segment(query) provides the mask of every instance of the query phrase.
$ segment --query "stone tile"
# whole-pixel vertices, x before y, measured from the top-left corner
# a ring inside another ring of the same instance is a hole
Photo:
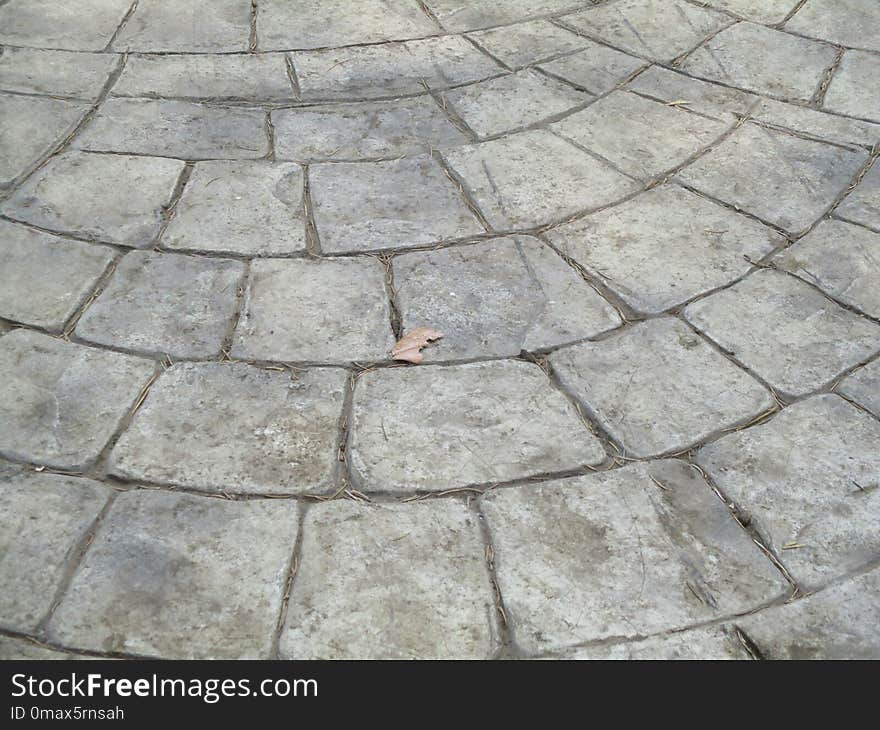
[[[0,579],[4,588],[0,595],[0,625],[4,629],[23,632],[34,631],[41,619],[54,603],[56,591],[63,579],[68,558],[74,555],[78,546],[99,514],[111,493],[111,489],[91,480],[34,471],[9,465],[0,465],[0,505],[5,518],[0,524]]]
[[[214,106],[184,101],[112,98],[102,105],[90,123],[74,141],[73,146],[80,149],[175,157],[183,159],[237,158],[252,159],[264,157],[269,150],[265,126],[265,113],[259,109]]]
[[[0,7],[0,44],[92,51],[102,51],[109,42],[131,5],[130,0],[11,0]]]
[[[0,635],[0,660],[4,661],[15,660],[76,660],[91,659],[92,657],[61,651],[54,650],[24,639],[19,639]]]
[[[813,589],[831,579],[862,567],[880,556],[880,535],[875,528],[880,517],[880,456],[875,445],[880,442],[880,422],[835,395],[822,395],[792,404],[768,422],[732,434],[702,449],[696,457],[725,495],[764,538],[768,547],[778,554],[798,583]]]
[[[229,501],[154,490],[137,490],[121,494],[110,509],[47,630],[51,639],[77,648],[179,659],[212,658],[224,659],[267,658],[288,578],[289,563],[297,531],[297,504],[288,500]]]
[[[305,518],[300,560],[280,646],[281,657],[293,659],[487,659],[498,643],[498,624],[477,519],[464,503],[456,500],[432,500],[411,504],[377,505],[338,500],[312,507]]]
[[[808,36],[824,39],[845,46],[880,51],[880,40],[876,31],[880,23],[880,7],[876,3],[863,0],[812,0],[799,10],[784,27],[788,30]]]
[[[484,230],[466,204],[456,185],[449,179],[440,165],[429,154],[417,157],[381,162],[317,164],[310,168],[310,189],[314,207],[314,216],[322,250],[326,253],[373,250],[420,245],[482,233]]]
[[[217,161],[197,162],[161,241],[162,248],[176,250],[211,251],[247,255],[283,255],[304,251],[306,247],[306,229],[303,198],[303,172],[298,165],[260,161]]]
[[[0,454],[10,458],[41,463],[63,469],[80,469],[92,462],[101,452],[155,370],[153,362],[127,355],[81,346],[32,331],[15,330],[0,337]]]
[[[169,202],[178,179],[184,168],[184,162],[169,159],[115,155],[90,154],[76,151],[70,151],[53,158],[35,175],[28,180],[0,209],[7,216],[45,228],[129,246],[142,247],[150,245],[160,229],[164,208]]]
[[[836,305],[811,286],[783,273],[763,269],[732,287],[689,305],[684,313],[688,320],[783,394],[793,396],[809,393],[824,386],[844,371],[865,360],[880,349],[880,327]]]
[[[875,360],[856,371],[846,378],[837,386],[836,391],[855,401],[862,406],[872,412],[876,416],[880,417],[880,360]]]
[[[730,282],[747,272],[751,266],[747,259],[758,260],[785,241],[780,234],[693,193],[672,185],[664,185],[646,192],[624,203],[551,230],[546,234],[556,246],[596,276],[633,308],[647,314],[659,313]]]
[[[586,50],[561,58],[540,64],[542,70],[552,75],[563,79],[593,94],[600,94],[611,90],[645,64],[643,60],[586,39],[582,39]]]
[[[25,93],[56,95],[86,99],[96,99],[119,60],[113,55],[8,47],[0,50],[0,89]]]
[[[764,123],[794,130],[802,134],[846,145],[857,145],[871,148],[880,138],[880,125],[852,119],[770,99],[763,99],[754,111],[753,116]]]
[[[518,361],[500,361],[450,366],[381,369],[363,374],[357,382],[348,453],[357,488],[370,491],[443,490],[473,484],[500,482],[602,462],[606,454],[597,438],[590,434],[574,408],[536,365]]]
[[[430,95],[401,100],[327,105],[278,110],[271,113],[274,127],[276,156],[280,159],[290,159],[306,162],[326,160],[339,161],[414,155],[435,149],[463,144],[469,141],[467,136],[452,124]]]
[[[646,465],[634,465],[606,473],[489,492],[483,499],[483,510],[492,533],[498,582],[516,644],[529,652],[546,651],[581,642],[610,638],[635,637],[678,628],[751,609],[786,592],[787,583],[733,518],[723,501],[684,462],[664,461]]]
[[[238,287],[243,285],[246,268],[244,262],[149,251],[134,251],[123,257],[105,289],[80,319],[76,329],[76,335],[87,341],[122,349],[170,356],[174,358],[211,358],[219,355],[236,308],[236,295]]]
[[[284,54],[269,54],[217,55],[195,54],[191,55],[162,55],[154,56],[134,55],[129,58],[122,74],[113,88],[113,94],[119,96],[138,96],[181,97],[195,99],[216,99],[279,101],[291,101],[295,95],[288,74]]]
[[[835,220],[826,220],[806,236],[777,256],[775,260],[776,264],[816,286],[837,300],[856,308],[873,317],[880,319],[880,235],[858,226]]]
[[[880,165],[875,163],[863,178],[853,192],[849,194],[835,211],[836,215],[848,220],[868,227],[880,232]]]
[[[476,81],[505,73],[504,69],[462,37],[445,37],[369,46],[290,53],[303,99],[339,99],[350,100],[374,98],[395,98],[403,94],[425,94],[425,84],[436,90]]]
[[[622,0],[612,3],[590,8],[579,14],[566,16],[563,20],[568,24],[623,50],[654,60],[668,61],[695,47],[706,37],[733,21],[730,17],[712,10],[699,8],[681,0]]]
[[[785,19],[788,14],[798,4],[798,0],[707,0],[707,4],[714,8],[731,12],[738,16],[758,23],[771,24],[779,23]]]
[[[746,124],[721,144],[677,174],[680,179],[706,193],[792,232],[802,231],[822,215],[834,201],[848,186],[867,158],[866,152],[845,149],[799,138],[752,124]]]
[[[10,320],[54,331],[60,331],[68,320],[91,293],[97,282],[114,257],[112,249],[60,238],[0,220],[0,296],[0,316]]]
[[[451,166],[463,179],[489,223],[497,230],[536,227],[543,224],[564,220],[586,209],[602,207],[635,191],[639,185],[607,165],[546,130],[532,130],[496,140],[450,150],[444,153]]]
[[[539,16],[555,14],[577,7],[579,3],[568,0],[506,0],[502,3],[495,0],[471,0],[465,4],[459,0],[427,0],[425,3],[444,28],[452,32],[458,32],[498,25],[503,25],[515,23]]]
[[[422,353],[427,361],[434,360],[491,356],[517,356],[522,350],[533,351],[596,335],[622,323],[615,310],[549,247],[530,237],[494,239],[474,245],[401,255],[393,260],[395,286],[404,331],[428,324],[444,333],[444,337]]]
[[[590,41],[546,20],[539,19],[515,25],[503,26],[473,33],[468,36],[510,68],[520,68],[561,53],[568,53],[592,45]]]
[[[619,91],[602,98],[587,108],[552,125],[553,130],[609,160],[627,173],[641,177],[654,176],[677,166],[712,143],[725,132],[729,125],[674,107],[664,105],[629,92]]]
[[[843,56],[841,63],[833,77],[827,91],[823,104],[825,108],[841,113],[870,119],[880,123],[880,58],[877,54],[857,51],[846,51]]]
[[[565,112],[588,101],[591,96],[529,69],[516,73],[453,90],[445,94],[446,99],[470,128],[480,137],[487,137],[534,124],[542,120]]]
[[[833,65],[837,51],[833,46],[799,37],[752,23],[740,23],[724,30],[688,57],[681,68],[688,73],[752,91],[807,103],[817,90],[824,71]]]
[[[577,649],[565,654],[561,658],[575,660],[635,660],[639,661],[670,660],[680,661],[685,660],[747,660],[751,657],[733,631],[729,627],[720,626],[697,629],[618,644],[598,644]]]
[[[264,370],[244,364],[216,363],[177,363],[161,376],[109,457],[112,473],[132,479],[184,486],[215,493],[230,492],[281,494],[300,494],[326,491],[332,482],[332,474],[337,458],[337,431],[343,403],[346,375],[342,369],[324,369],[293,373]]]
[[[234,358],[276,361],[305,361],[341,363],[387,359],[394,344],[389,301],[385,288],[385,271],[380,262],[366,259],[295,260],[255,260],[252,264],[241,317],[231,352]]]
[[[748,421],[772,407],[773,399],[762,386],[715,351],[677,319],[663,318],[641,323],[601,341],[585,343],[556,351],[550,359],[560,379],[596,416],[609,433],[621,442],[629,454],[638,457],[681,451],[719,431]]]

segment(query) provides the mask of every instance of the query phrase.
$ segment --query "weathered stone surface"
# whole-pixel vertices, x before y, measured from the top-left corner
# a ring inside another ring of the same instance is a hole
[[[500,139],[450,150],[444,154],[451,166],[463,179],[489,223],[497,230],[535,227],[542,224],[561,221],[587,209],[601,207],[634,191],[639,184],[546,130],[531,130]]]
[[[747,660],[751,657],[731,628],[723,626],[697,629],[618,644],[598,644],[577,649],[563,655],[561,658],[575,660],[713,660]]]
[[[487,659],[498,642],[498,622],[476,516],[458,500],[431,500],[413,504],[375,505],[337,499],[311,508],[304,521],[302,551],[280,646],[281,657],[295,659]]]
[[[211,658],[267,658],[287,581],[290,558],[297,533],[297,504],[289,500],[232,501],[150,490],[135,490],[120,495],[105,518],[48,627],[49,637],[77,648],[180,659]]]
[[[457,32],[498,25],[515,23],[535,17],[556,14],[577,7],[578,3],[571,0],[506,0],[502,3],[495,0],[471,0],[465,4],[457,0],[428,0],[425,4],[444,27],[451,32]]]
[[[493,491],[483,499],[483,509],[492,533],[498,581],[515,641],[528,652],[538,652],[609,637],[632,637],[673,629],[747,610],[784,593],[788,585],[699,475],[682,462],[664,461],[646,465],[630,466],[608,473]]]
[[[854,191],[849,194],[835,211],[835,214],[845,219],[868,227],[880,233],[880,165],[875,163],[863,178]]]
[[[0,221],[0,316],[10,320],[58,332],[92,291],[97,281],[114,257],[112,249],[64,239],[32,230],[6,221]]]
[[[568,53],[594,44],[590,41],[548,21],[540,19],[519,24],[494,28],[469,34],[471,38],[495,57],[511,68],[520,68],[561,53]]]
[[[731,12],[740,17],[760,23],[773,24],[783,21],[798,3],[798,0],[707,0],[707,4],[713,7]]]
[[[112,55],[9,47],[0,51],[0,89],[24,93],[45,94],[86,99],[96,98],[119,60]]]
[[[331,253],[374,250],[420,245],[482,233],[483,229],[466,204],[455,185],[429,154],[413,158],[371,163],[339,163],[314,165],[310,170],[310,186],[314,207],[314,215],[322,250]]]
[[[243,284],[245,266],[243,262],[166,253],[137,251],[127,254],[121,261],[106,288],[80,319],[75,333],[84,340],[121,349],[180,357],[207,358],[219,355],[225,335],[230,326],[235,309],[237,288]]]
[[[643,60],[586,39],[582,39],[585,45],[585,50],[562,58],[540,64],[540,68],[551,75],[561,78],[593,94],[600,94],[609,91],[628,77],[645,64]]]
[[[831,81],[824,100],[824,106],[833,111],[870,119],[880,123],[880,58],[877,54],[857,51],[846,51],[838,68]]]
[[[109,488],[90,480],[34,471],[9,465],[0,465],[0,506],[4,515],[0,528],[0,579],[4,588],[0,595],[0,626],[5,629],[24,632],[33,631],[55,600],[55,594],[63,578],[68,558],[75,554],[78,543],[83,540],[112,492]]]
[[[880,51],[880,40],[876,31],[880,24],[880,7],[876,3],[864,0],[812,0],[801,8],[785,26],[787,30],[813,37],[824,39],[845,46]]]
[[[155,363],[139,358],[77,345],[31,331],[16,330],[0,337],[0,455],[68,469],[82,468],[98,456],[154,371]]]
[[[639,324],[601,341],[585,343],[556,351],[550,359],[561,380],[596,416],[609,433],[616,437],[633,456],[642,457],[682,450],[718,431],[747,421],[770,408],[773,402],[769,393],[750,377],[713,350],[679,320],[664,317]]]
[[[449,366],[383,369],[365,373],[357,381],[348,455],[358,488],[367,491],[443,490],[471,484],[504,481],[601,462],[606,455],[599,441],[589,433],[576,411],[537,366],[524,362],[503,361]]]
[[[0,43],[4,44],[76,50],[102,51],[108,43],[131,5],[130,0],[11,0],[0,7]]]
[[[386,359],[394,343],[388,295],[384,286],[385,270],[379,262],[369,259],[304,260],[256,260],[252,264],[241,317],[231,353],[235,358],[277,361],[304,361],[340,363]]]
[[[783,394],[793,396],[811,392],[824,386],[845,370],[856,365],[880,350],[880,327],[867,320],[836,305],[811,286],[783,273],[764,270],[752,274],[740,283],[688,306],[684,313],[688,320]]]
[[[216,493],[231,492],[282,494],[318,493],[330,487],[337,456],[337,431],[342,409],[346,375],[342,370],[324,369],[301,372],[269,371],[243,364],[217,363],[176,363],[155,382],[148,397],[110,455],[112,473],[132,479],[173,484]]]
[[[0,636],[0,660],[6,661],[11,660],[78,660],[92,658],[79,654],[55,650],[40,645],[28,640],[4,636]]]
[[[880,125],[853,119],[771,99],[763,99],[754,109],[753,116],[764,123],[790,129],[805,135],[846,145],[857,145],[871,148],[880,138]]]
[[[651,66],[626,84],[626,88],[670,105],[683,106],[687,109],[717,119],[732,123],[737,115],[741,116],[763,102],[761,98],[751,93],[705,81],[699,80],[675,71],[657,66]]]
[[[760,533],[800,584],[813,588],[875,560],[880,554],[880,534],[875,530],[880,514],[880,454],[875,446],[880,442],[880,422],[835,395],[822,395],[792,404],[766,423],[729,435],[702,449],[696,457],[725,494]]]
[[[836,390],[872,412],[876,416],[880,417],[880,360],[874,360],[873,362],[854,372],[840,383]]]
[[[595,275],[636,310],[654,315],[725,284],[746,273],[751,267],[747,259],[758,260],[785,241],[778,233],[699,196],[673,185],[665,185],[653,189],[629,201],[549,231],[547,235],[557,247]]]
[[[0,209],[10,217],[50,229],[129,246],[142,247],[150,245],[161,227],[163,210],[169,201],[185,163],[161,158],[95,154],[70,151],[53,158],[21,187]]]
[[[217,161],[197,162],[161,241],[162,248],[174,250],[211,251],[248,255],[282,255],[306,250],[306,240],[302,169],[297,165],[259,161]]]

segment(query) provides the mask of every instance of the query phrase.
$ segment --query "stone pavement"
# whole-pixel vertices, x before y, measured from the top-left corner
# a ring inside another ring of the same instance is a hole
[[[880,5],[874,0],[303,0],[0,0],[0,657],[880,658],[880,78]],[[390,361],[394,340],[418,325],[445,332],[418,367]]]

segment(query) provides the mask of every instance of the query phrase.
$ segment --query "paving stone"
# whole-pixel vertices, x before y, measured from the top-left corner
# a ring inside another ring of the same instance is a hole
[[[380,369],[361,375],[356,386],[348,455],[358,489],[371,491],[442,490],[473,484],[504,481],[600,463],[606,456],[599,440],[588,432],[576,411],[537,366],[519,361],[500,361],[450,366]]]
[[[693,78],[672,70],[656,66],[652,66],[627,83],[626,88],[670,105],[683,106],[687,109],[716,119],[731,122],[767,100],[744,91]]]
[[[657,175],[678,165],[719,138],[729,125],[674,107],[664,105],[629,92],[619,91],[606,96],[587,108],[552,125],[553,130],[611,161],[627,173],[642,177]]]
[[[752,91],[804,102],[809,101],[817,89],[824,71],[834,64],[837,51],[833,46],[799,37],[752,23],[740,23],[724,30],[688,57],[681,68],[688,73]]]
[[[880,327],[836,305],[811,286],[783,273],[765,270],[751,275],[736,285],[689,305],[684,313],[688,320],[783,394],[793,396],[812,392],[880,350]]]
[[[836,112],[866,118],[880,123],[880,58],[877,54],[857,51],[847,51],[843,55],[840,65],[832,78],[823,103],[824,107]]]
[[[657,314],[732,281],[750,270],[748,259],[759,260],[785,241],[780,234],[686,190],[668,184],[653,189],[617,206],[551,230],[547,235],[556,246],[596,276],[633,308],[644,313]]]
[[[453,32],[467,31],[478,28],[514,23],[538,16],[556,14],[577,7],[579,3],[568,0],[506,0],[502,3],[495,0],[471,0],[465,4],[458,0],[427,0],[425,4],[446,30]]]
[[[540,64],[539,68],[553,76],[561,78],[593,94],[600,94],[611,90],[645,64],[643,60],[583,38],[586,49],[580,52],[551,61]]]
[[[760,23],[773,24],[782,22],[798,3],[798,0],[707,0],[708,5],[717,9],[726,10],[740,17]]]
[[[184,168],[184,162],[169,159],[115,155],[90,154],[76,151],[70,151],[53,158],[35,175],[28,180],[2,207],[2,212],[10,217],[46,228],[110,242],[139,247],[149,246],[161,227],[164,207],[168,204],[177,181]]]
[[[60,468],[81,469],[98,456],[154,371],[155,363],[132,356],[81,346],[32,331],[15,330],[0,337],[0,453],[10,458],[40,463]]]
[[[853,400],[880,418],[880,360],[875,360],[854,372],[840,383],[835,390]]]
[[[337,431],[343,403],[346,376],[344,370],[324,369],[294,373],[265,370],[243,364],[215,363],[177,363],[160,377],[110,456],[112,473],[132,479],[178,485],[216,493],[229,492],[281,494],[317,493],[330,487],[337,458]]]
[[[489,223],[497,230],[537,227],[542,224],[561,221],[587,209],[601,207],[623,197],[637,189],[638,183],[622,175],[609,166],[546,130],[531,130],[496,140],[458,148],[444,152],[451,166],[463,179]]]
[[[768,422],[725,437],[699,451],[697,458],[725,495],[766,540],[766,544],[780,557],[798,583],[813,589],[831,579],[862,567],[880,555],[880,535],[875,528],[880,517],[880,458],[875,445],[880,442],[880,422],[835,395],[820,395],[791,405]]]
[[[384,283],[385,272],[381,263],[369,259],[296,260],[255,260],[252,264],[242,312],[232,351],[235,358],[277,361],[351,362],[387,359],[394,343],[389,302]]]
[[[880,23],[880,7],[876,3],[864,0],[811,0],[799,10],[785,26],[787,30],[813,37],[824,39],[845,46],[880,51],[880,40],[876,31]]]
[[[310,168],[310,189],[314,207],[314,216],[322,250],[326,253],[373,250],[420,245],[482,233],[484,229],[469,209],[457,187],[440,166],[429,154],[416,157],[382,162],[318,164]]]
[[[494,28],[469,34],[469,37],[510,68],[520,68],[561,53],[566,53],[593,45],[590,41],[548,21],[540,19],[519,24]]]
[[[4,629],[25,632],[35,630],[40,620],[53,604],[56,591],[63,579],[68,559],[76,553],[77,546],[99,514],[111,493],[109,488],[90,480],[48,473],[39,473],[10,465],[0,465],[0,503],[4,516],[0,527],[0,576],[4,589],[0,595],[0,624]]]
[[[368,102],[352,104],[337,104],[272,111],[272,121],[274,126],[276,156],[280,159],[290,159],[306,162],[326,160],[340,161],[413,155],[429,152],[434,149],[464,144],[469,138],[451,122],[431,97],[425,96],[395,101]]]
[[[599,644],[577,649],[560,657],[572,660],[678,660],[750,660],[750,655],[732,630],[726,627],[708,627],[630,642],[615,644]]]
[[[875,163],[863,178],[853,192],[849,194],[835,211],[835,214],[845,219],[871,228],[880,232],[880,165]]]
[[[80,660],[93,658],[84,655],[54,650],[24,639],[18,639],[0,635],[0,660],[4,661],[13,660]]]
[[[297,504],[288,500],[229,501],[161,491],[137,490],[121,494],[107,514],[47,629],[52,639],[77,648],[180,659],[210,658],[241,659],[267,658],[287,582],[289,562],[297,531]]]
[[[0,316],[10,320],[58,332],[91,293],[98,280],[113,259],[113,251],[109,248],[59,238],[4,221],[0,221]]]
[[[547,77],[533,70],[525,70],[520,72],[456,89],[446,93],[445,97],[468,126],[480,137],[487,137],[534,124],[542,120],[565,112],[589,100],[590,96],[567,85]]]
[[[113,55],[8,47],[0,49],[0,89],[17,92],[54,95],[94,100],[98,96],[111,73],[119,61]]]
[[[295,659],[487,659],[498,644],[498,624],[476,516],[458,500],[434,500],[411,504],[376,505],[337,500],[311,508],[305,519],[300,560],[280,646],[281,657]]]
[[[875,318],[880,317],[880,234],[840,221],[826,220],[802,239],[776,257],[776,264],[811,283],[837,300],[854,307]]]
[[[92,51],[101,51],[106,47],[131,5],[130,0],[11,0],[0,7],[0,44]]]
[[[249,255],[284,255],[306,250],[306,240],[302,169],[297,165],[259,161],[218,161],[197,162],[161,241],[162,248],[177,250],[210,251]]]
[[[802,231],[820,217],[848,186],[867,158],[866,152],[845,149],[800,138],[747,123],[721,144],[677,174],[680,179],[706,193],[792,232]]]
[[[123,257],[106,288],[80,319],[75,333],[84,340],[121,349],[167,355],[173,358],[195,357],[210,358],[219,354],[236,309],[236,291],[243,283],[246,268],[243,262],[150,251],[134,251]]]
[[[393,260],[395,286],[404,332],[428,323],[445,335],[423,353],[427,360],[496,356],[517,356],[522,350],[533,351],[596,335],[622,324],[615,310],[550,248],[530,237],[496,239],[474,245],[399,256]]]
[[[265,113],[258,109],[214,106],[185,101],[178,101],[120,98],[111,98],[103,104],[89,124],[73,142],[73,146],[80,149],[175,157],[184,159],[239,158],[263,158],[269,150],[265,126]]]
[[[790,129],[803,134],[846,145],[858,145],[871,148],[880,138],[880,125],[852,119],[770,99],[763,99],[753,112],[753,117],[768,124]]]
[[[643,457],[683,450],[719,431],[748,421],[772,407],[774,401],[763,387],[720,355],[678,320],[671,317],[646,321],[598,342],[589,342],[556,351],[550,359],[560,379],[596,416],[609,433],[620,441],[632,456]]]
[[[612,472],[490,492],[483,498],[483,510],[492,533],[498,582],[516,644],[529,652],[547,651],[576,643],[614,637],[631,637],[678,628],[751,609],[786,592],[787,584],[732,516],[727,507],[699,477],[696,471],[679,461],[664,461],[646,465],[633,465]]]

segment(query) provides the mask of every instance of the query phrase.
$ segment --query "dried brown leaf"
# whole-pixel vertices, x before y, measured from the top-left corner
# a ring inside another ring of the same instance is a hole
[[[427,346],[429,342],[442,338],[443,334],[428,327],[418,327],[403,336],[395,345],[391,353],[394,360],[409,362],[414,364],[418,364],[422,362],[423,356],[420,351]]]

